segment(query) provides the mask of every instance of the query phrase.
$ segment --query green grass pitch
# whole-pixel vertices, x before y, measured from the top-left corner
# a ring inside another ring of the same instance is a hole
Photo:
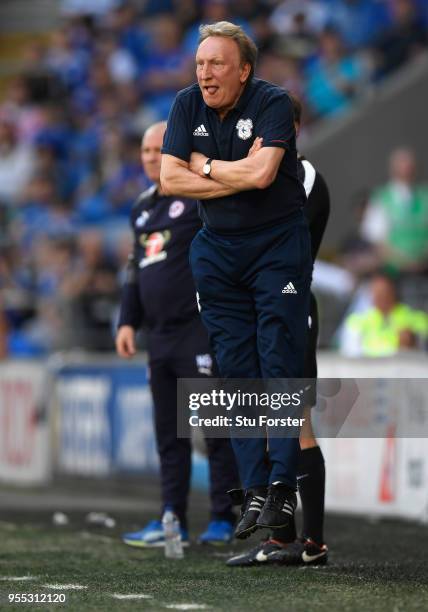
[[[122,531],[136,525],[136,517],[142,521],[153,516],[117,513],[118,524],[115,529],[88,529],[83,520],[84,512],[72,512],[70,526],[54,527],[50,522],[51,513],[46,511],[32,512],[0,512],[0,610],[56,610],[60,609],[81,611],[197,609],[254,612],[272,610],[294,612],[331,611],[408,612],[414,610],[428,610],[428,527],[399,521],[377,521],[331,515],[327,517],[326,534],[331,553],[329,565],[318,568],[255,567],[251,568],[227,568],[224,563],[228,555],[258,541],[255,534],[247,543],[213,548],[202,547],[195,544],[186,550],[184,560],[172,561],[164,559],[162,549],[141,550],[129,548],[120,542],[119,536]],[[66,593],[66,604],[8,604],[8,593]],[[192,536],[196,535],[204,525],[205,510],[192,516]],[[53,589],[52,585],[71,585],[88,587],[80,590]],[[133,595],[147,596],[140,599],[116,599],[113,595]],[[14,581],[9,578],[25,576],[33,578],[25,581]],[[175,606],[191,604],[188,608]]]

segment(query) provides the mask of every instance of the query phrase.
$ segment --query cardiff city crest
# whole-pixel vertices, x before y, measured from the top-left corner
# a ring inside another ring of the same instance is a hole
[[[237,122],[236,127],[238,133],[238,137],[243,140],[245,140],[249,139],[252,135],[253,124],[252,120],[250,118],[246,119],[241,119]]]

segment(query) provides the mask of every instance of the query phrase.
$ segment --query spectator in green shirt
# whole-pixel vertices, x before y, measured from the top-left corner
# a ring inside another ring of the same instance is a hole
[[[378,248],[382,263],[393,273],[406,272],[420,273],[428,270],[428,185],[421,184],[416,182],[416,160],[414,152],[408,149],[397,149],[392,152],[390,159],[390,181],[376,190],[373,194],[362,222],[362,236]]]

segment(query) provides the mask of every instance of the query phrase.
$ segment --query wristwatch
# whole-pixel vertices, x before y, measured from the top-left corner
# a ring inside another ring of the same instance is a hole
[[[202,169],[204,175],[208,178],[210,178],[211,170],[211,166],[213,159],[209,158],[210,159],[207,159]]]

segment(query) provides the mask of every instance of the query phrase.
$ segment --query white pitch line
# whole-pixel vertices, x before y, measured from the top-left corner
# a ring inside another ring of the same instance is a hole
[[[38,576],[0,576],[0,581],[10,581],[14,582],[35,580]]]
[[[144,594],[125,594],[113,593],[115,594],[111,594],[111,597],[121,600],[144,599],[152,599],[153,597],[152,595]]]
[[[46,588],[56,590],[80,590],[87,589],[88,587],[84,585],[72,584],[44,584],[43,587]]]
[[[189,603],[187,604],[171,604],[164,606],[169,609],[184,610],[204,610],[209,609],[209,606],[202,604]]]

